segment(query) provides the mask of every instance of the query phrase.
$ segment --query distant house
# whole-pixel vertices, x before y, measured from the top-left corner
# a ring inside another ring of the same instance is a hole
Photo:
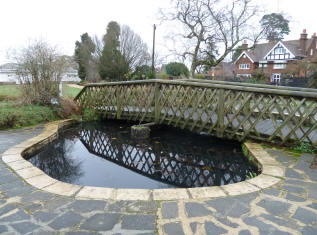
[[[235,66],[232,62],[220,62],[215,68],[214,75],[216,80],[223,80],[230,79],[234,78]],[[212,69],[210,69],[208,73],[208,77],[212,76]]]
[[[271,82],[275,82],[279,83],[281,78],[282,73],[287,69],[293,67],[300,61],[311,61],[315,57],[317,57],[317,37],[315,32],[309,40],[305,29],[298,40],[280,41],[271,42],[260,44],[255,45],[253,49],[248,49],[248,45],[245,41],[242,45],[244,50],[234,63],[235,63],[235,72],[237,77],[251,77],[253,70],[260,68],[271,78]],[[301,77],[301,74],[296,75]]]
[[[7,64],[0,65],[0,83],[12,83],[19,84],[19,79],[16,73],[18,64],[12,63],[5,63]],[[78,77],[78,73],[77,70],[71,67],[69,67],[62,77],[62,82],[78,82],[82,80]]]
[[[18,79],[17,75],[16,74],[17,65],[14,63],[5,63],[7,64],[0,65],[0,83],[17,83]]]

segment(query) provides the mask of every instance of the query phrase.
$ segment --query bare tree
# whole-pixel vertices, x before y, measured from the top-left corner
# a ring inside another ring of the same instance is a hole
[[[183,27],[183,32],[172,36],[174,40],[180,39],[183,45],[180,47],[184,50],[180,55],[185,59],[190,59],[191,63],[191,67],[190,71],[193,76],[196,69],[201,66],[215,66],[221,62],[241,41],[248,39],[257,42],[260,38],[261,32],[257,31],[251,24],[253,18],[258,14],[258,7],[253,5],[253,0],[230,0],[226,1],[214,0],[172,0],[173,6],[172,11],[161,11],[161,18],[165,21],[175,21]]]
[[[18,65],[17,74],[21,84],[24,100],[25,102],[43,105],[50,104],[53,98],[58,99],[59,93],[59,89],[58,87],[64,73],[68,67],[67,58],[61,55],[56,48],[51,46],[42,40],[34,41],[14,56],[15,61]]]
[[[121,28],[120,37],[120,51],[123,56],[124,56],[125,60],[125,62],[129,68],[130,71],[134,71],[136,67],[149,64],[151,59],[146,43],[142,40],[140,36],[133,31],[130,27],[126,25],[123,25],[119,28]]]

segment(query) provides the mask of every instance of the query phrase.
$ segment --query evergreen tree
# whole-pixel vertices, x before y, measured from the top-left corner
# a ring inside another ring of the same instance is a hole
[[[270,41],[278,41],[283,39],[284,35],[288,35],[290,31],[289,26],[289,20],[285,19],[283,15],[278,13],[272,13],[263,16],[260,22],[267,40]]]
[[[233,53],[232,60],[233,62],[240,56],[243,51],[243,47],[241,45],[239,46],[234,50],[234,55]]]
[[[94,53],[95,49],[95,45],[92,40],[88,33],[85,33],[81,35],[81,41],[76,41],[75,46],[75,61],[77,62],[78,66],[78,76],[82,79],[86,79],[88,67],[93,53]]]
[[[120,27],[118,23],[112,20],[107,27],[107,31],[104,37],[104,46],[100,60],[100,68],[99,73],[102,79],[104,80],[108,79],[113,80],[123,80],[125,74],[129,72],[128,66],[123,55],[121,54],[120,49],[120,40],[119,42],[120,34]]]

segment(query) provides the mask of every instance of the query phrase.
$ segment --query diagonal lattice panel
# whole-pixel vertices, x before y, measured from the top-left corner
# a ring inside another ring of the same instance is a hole
[[[171,125],[184,129],[185,128],[198,132],[202,131],[220,137],[233,138],[241,141],[249,138],[281,144],[296,144],[305,141],[317,146],[317,93],[311,89],[295,91],[290,88],[258,88],[243,86],[222,85],[209,83],[202,83],[186,81],[172,81],[152,80],[150,81],[121,82],[98,85],[89,85],[78,95],[77,100],[83,107],[97,110],[102,113],[104,117],[148,122]]]

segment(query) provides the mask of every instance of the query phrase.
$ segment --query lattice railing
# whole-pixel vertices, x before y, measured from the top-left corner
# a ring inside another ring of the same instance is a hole
[[[97,130],[97,129],[82,128],[79,132],[80,140],[91,153],[129,169],[133,171],[159,181],[181,187],[198,187],[218,185],[222,185],[239,182],[245,180],[247,176],[252,171],[252,167],[247,164],[242,164],[239,159],[229,156],[224,159],[223,153],[211,152],[206,151],[206,149],[196,148],[183,144],[182,146],[176,146],[172,144],[159,142],[152,145],[147,145],[143,147],[138,144],[131,141],[128,134],[126,139],[118,134],[114,133],[110,134],[106,131]]]
[[[181,81],[148,80],[146,81],[121,82],[87,85],[76,98],[83,107],[98,110],[105,118],[114,118],[132,120],[143,122],[154,121],[159,124],[165,124],[197,132],[206,132],[218,137],[233,138],[241,141],[247,138],[255,139],[280,144],[298,144],[304,141],[317,146],[317,93],[312,89],[301,89],[297,92],[294,88],[267,86],[252,86],[211,83],[213,82]]]

